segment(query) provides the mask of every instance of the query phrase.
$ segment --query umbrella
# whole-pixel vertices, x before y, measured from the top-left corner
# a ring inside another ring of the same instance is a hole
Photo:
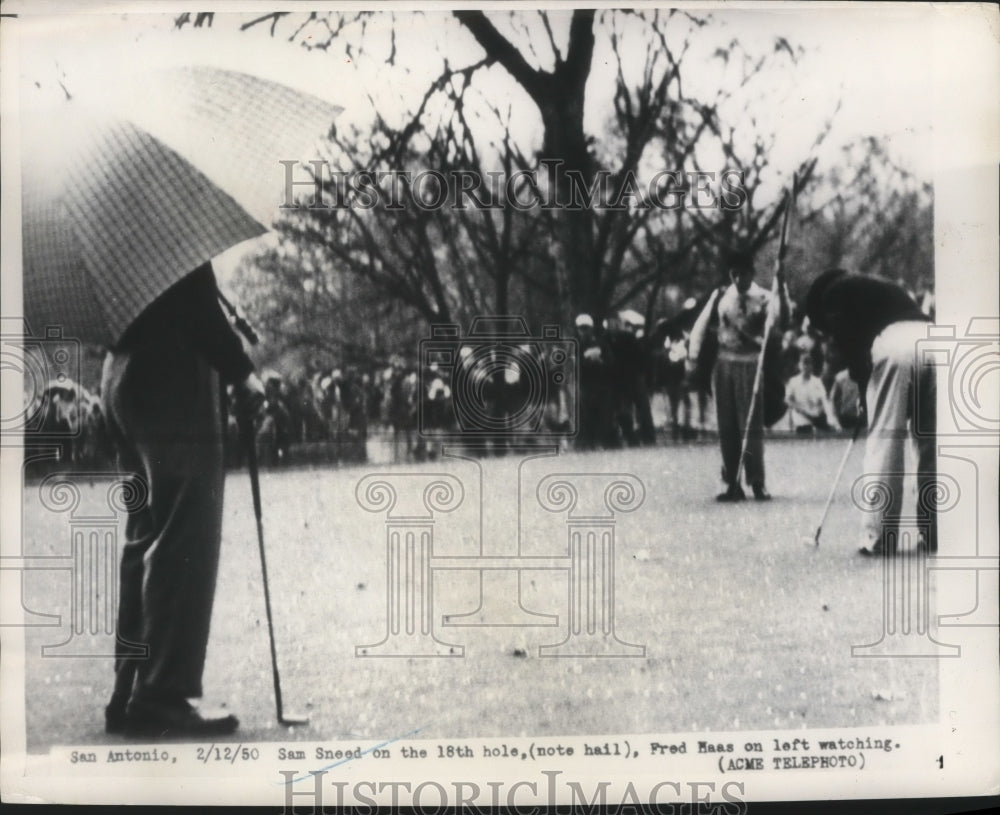
[[[25,116],[22,131],[22,222],[25,316],[32,325],[60,326],[65,337],[111,346],[152,301],[189,272],[234,245],[264,233],[285,199],[283,160],[297,160],[327,130],[340,109],[309,94],[239,72],[199,67],[159,72],[143,79],[144,98],[123,99],[115,114],[78,105],[75,98],[48,115]]]

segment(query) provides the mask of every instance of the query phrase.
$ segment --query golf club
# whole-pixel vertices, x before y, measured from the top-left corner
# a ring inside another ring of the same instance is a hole
[[[270,653],[278,723],[284,726],[305,725],[309,723],[308,715],[285,713],[283,707],[269,590],[268,576],[264,545],[258,463],[253,429],[254,425],[253,418],[244,416],[239,421],[241,433],[243,437],[248,461],[248,470],[250,478],[263,580],[265,607],[269,637]]]
[[[822,530],[834,498],[835,493],[848,459],[860,432],[863,423],[859,421],[855,428],[848,445],[842,457],[827,499],[823,511],[819,524],[814,534],[811,538],[807,537],[803,537],[803,544],[818,547]]]

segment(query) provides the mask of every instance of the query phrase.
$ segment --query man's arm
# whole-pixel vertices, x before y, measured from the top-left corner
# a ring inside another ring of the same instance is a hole
[[[786,385],[785,392],[785,403],[788,408],[795,409],[797,408],[796,388],[796,380],[794,376]]]
[[[787,286],[782,279],[778,279],[775,292],[773,288],[769,295],[768,313],[773,327],[784,332],[787,328],[790,321],[791,307],[791,302]]]
[[[720,296],[720,290],[716,289],[697,318],[692,328],[688,342],[688,354],[685,366],[687,372],[690,373],[694,371],[707,331],[713,310]]]
[[[827,422],[831,428],[838,431],[842,429],[831,399],[829,395],[825,395],[823,400],[824,412]]]
[[[224,382],[233,384],[237,411],[252,415],[263,401],[264,388],[254,373],[254,366],[244,349],[240,338],[228,321],[219,304],[217,283],[210,263],[206,263],[179,281],[152,304],[133,324],[123,336],[120,347],[154,344],[168,340],[188,345],[217,371]]]
[[[253,364],[246,353],[240,339],[226,317],[219,302],[217,283],[210,264],[205,264],[190,275],[177,286],[185,286],[184,331],[194,347],[220,374],[226,383],[238,383],[244,381],[254,370]]]

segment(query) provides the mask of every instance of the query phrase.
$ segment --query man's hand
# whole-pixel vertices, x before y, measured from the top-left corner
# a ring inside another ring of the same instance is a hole
[[[265,388],[255,373],[251,372],[245,379],[234,386],[234,410],[237,417],[242,420],[254,417],[259,411],[265,400]]]
[[[700,385],[696,381],[698,365],[696,361],[689,358],[685,361],[685,371],[682,386],[687,390],[692,392],[700,390]]]

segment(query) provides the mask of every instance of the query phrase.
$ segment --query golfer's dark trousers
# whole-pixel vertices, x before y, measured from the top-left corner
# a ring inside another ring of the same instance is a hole
[[[744,435],[750,415],[750,408],[757,363],[756,354],[742,355],[721,350],[713,374],[713,386],[716,403],[718,430],[723,463],[723,478],[731,487],[735,482]],[[747,483],[763,487],[765,483],[763,433],[762,395],[758,391],[757,402],[751,421],[744,468]]]
[[[109,353],[104,364],[102,388],[108,423],[119,450],[119,465],[148,496],[128,517],[120,573],[118,629],[120,644],[116,661],[115,696],[116,700],[188,698],[200,697],[220,550],[224,472],[223,445],[218,374],[191,347],[168,342]],[[148,657],[134,659],[129,642],[148,646]]]

